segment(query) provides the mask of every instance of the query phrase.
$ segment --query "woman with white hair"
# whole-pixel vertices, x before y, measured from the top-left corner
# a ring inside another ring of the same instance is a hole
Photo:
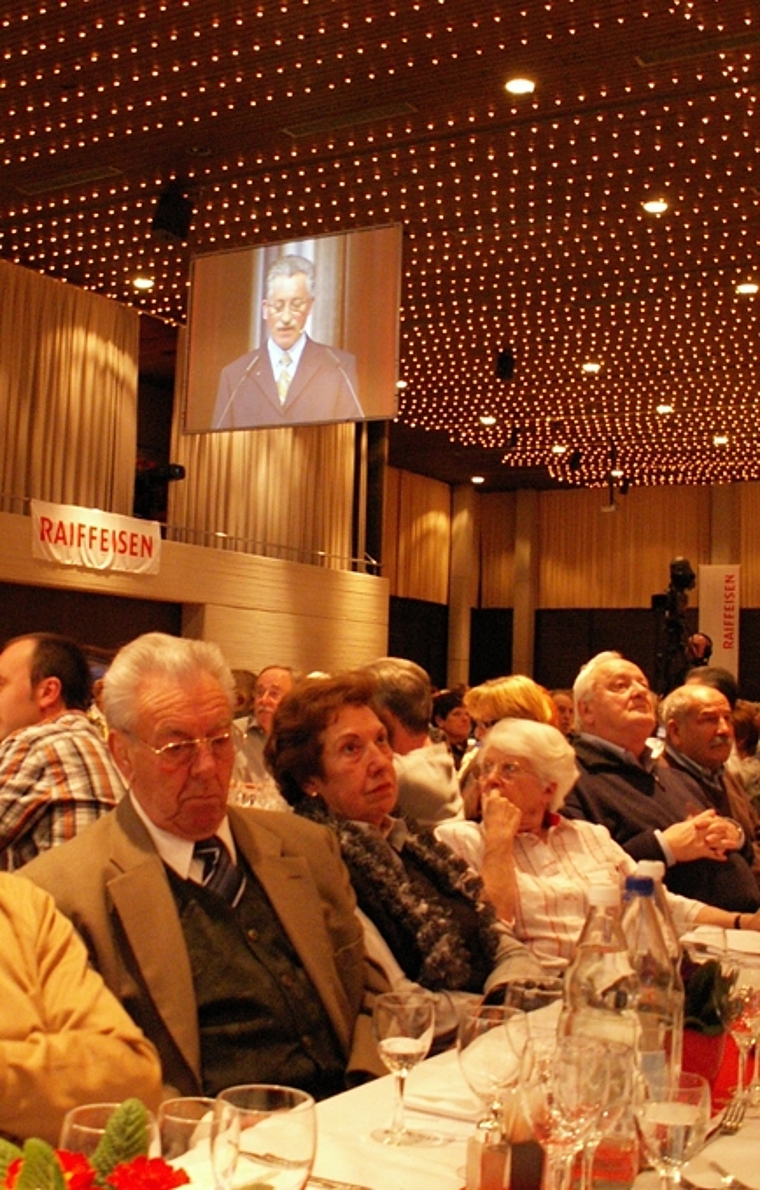
[[[482,877],[485,893],[498,914],[548,971],[562,972],[570,960],[588,910],[588,885],[602,883],[619,885],[635,870],[635,862],[612,838],[604,825],[563,818],[557,813],[579,775],[573,748],[554,726],[521,719],[501,719],[484,739],[481,764],[482,823],[463,821],[440,824],[435,832]],[[698,923],[732,928],[735,914],[693,900],[667,894],[677,931],[682,934]],[[743,918],[743,928],[760,929],[760,913]]]

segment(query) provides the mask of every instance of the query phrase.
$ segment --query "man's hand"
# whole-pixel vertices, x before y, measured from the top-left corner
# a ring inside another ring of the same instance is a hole
[[[671,850],[677,863],[699,859],[725,860],[727,851],[736,847],[737,832],[733,823],[719,817],[714,809],[707,809],[681,822],[675,823],[661,833]]]

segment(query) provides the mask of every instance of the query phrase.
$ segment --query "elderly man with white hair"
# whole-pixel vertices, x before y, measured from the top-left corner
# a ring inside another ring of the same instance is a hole
[[[435,832],[482,877],[485,891],[500,916],[547,970],[562,972],[570,961],[588,909],[588,886],[600,883],[621,885],[635,869],[635,862],[611,837],[603,825],[561,817],[557,812],[579,776],[573,748],[555,727],[526,720],[505,719],[496,724],[484,741],[481,774],[484,821],[442,823]],[[710,924],[728,928],[734,925],[734,914],[685,897],[668,894],[676,929],[682,934],[696,924]],[[742,915],[742,928],[760,930],[760,913]]]

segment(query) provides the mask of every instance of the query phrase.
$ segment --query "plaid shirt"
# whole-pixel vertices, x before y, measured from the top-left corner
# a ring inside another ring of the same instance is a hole
[[[15,870],[32,859],[40,852],[68,840],[113,807],[124,792],[123,782],[97,729],[81,711],[66,711],[55,717],[13,732],[0,743],[0,870]]]

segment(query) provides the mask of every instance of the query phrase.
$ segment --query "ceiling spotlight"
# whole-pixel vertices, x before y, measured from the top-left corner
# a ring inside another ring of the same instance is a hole
[[[556,455],[562,455],[566,453],[567,449],[567,445],[557,444],[553,444],[551,448],[552,453]]]
[[[601,369],[602,365],[600,362],[592,361],[586,361],[581,366],[583,372],[589,374],[597,374]]]
[[[668,201],[660,197],[643,201],[641,205],[647,213],[659,215],[667,211],[669,207]]]
[[[724,446],[728,445],[729,441],[729,435],[725,433],[718,433],[713,436],[713,445],[718,446]]]
[[[673,412],[673,405],[668,402],[662,402],[656,406],[656,412],[661,415],[667,415]]]
[[[471,477],[471,482],[475,485],[482,485],[485,481],[485,477],[481,475],[475,475]]]
[[[748,281],[737,284],[736,289],[736,293],[740,295],[755,295],[760,287],[757,282]]]
[[[143,275],[138,275],[133,278],[132,284],[135,289],[143,291],[151,290],[155,286],[155,281],[153,278]]]
[[[408,385],[408,381],[400,378],[397,382],[396,386],[398,390],[404,390]]]
[[[531,79],[517,77],[509,80],[505,83],[505,88],[510,94],[519,95],[532,94],[535,88],[535,84]]]
[[[479,420],[480,424],[485,427],[489,427],[495,425],[497,421],[497,419],[494,415],[490,414],[483,414],[485,415],[480,415]]]
[[[623,478],[624,473],[622,469],[618,468],[611,469],[611,476],[616,479],[620,479]]]

